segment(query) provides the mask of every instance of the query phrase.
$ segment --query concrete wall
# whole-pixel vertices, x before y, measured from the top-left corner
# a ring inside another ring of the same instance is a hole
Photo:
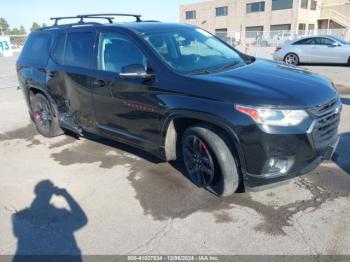
[[[183,23],[188,23],[196,25],[214,33],[216,29],[227,28],[229,36],[236,32],[245,31],[246,26],[264,26],[264,31],[270,31],[270,25],[287,24],[291,24],[291,29],[295,32],[297,31],[300,23],[306,24],[308,29],[308,24],[314,24],[316,30],[318,26],[318,20],[321,15],[321,8],[326,2],[322,2],[319,0],[317,10],[304,9],[300,8],[300,4],[301,0],[294,0],[293,9],[279,10],[271,10],[272,0],[265,0],[265,12],[246,13],[246,4],[264,0],[214,0],[212,1],[208,1],[180,6],[180,21]],[[332,8],[350,18],[350,4],[344,6],[344,0],[337,0],[327,2],[327,5],[332,2]],[[215,7],[228,6],[228,16],[222,17],[215,17]],[[196,10],[197,18],[192,20],[186,20],[185,13],[192,10]],[[332,23],[333,28],[338,28],[338,24]],[[334,3],[340,4],[342,5],[334,5]],[[309,7],[311,3],[309,0]]]

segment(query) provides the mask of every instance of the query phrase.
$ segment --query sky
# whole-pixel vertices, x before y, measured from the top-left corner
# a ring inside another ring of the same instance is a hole
[[[44,0],[2,0],[0,4],[0,17],[3,17],[7,20],[11,27],[18,27],[22,25],[28,30],[34,21],[40,24],[44,22],[49,25],[52,23],[49,19],[50,17],[61,16],[70,16],[79,14],[96,13],[126,13],[141,14],[143,19],[158,20],[165,22],[179,22],[179,6],[182,4],[200,2],[200,0],[146,0],[142,1],[130,0],[60,0],[56,1]]]

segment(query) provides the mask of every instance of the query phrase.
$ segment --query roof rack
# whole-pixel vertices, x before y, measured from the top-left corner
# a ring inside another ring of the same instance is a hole
[[[111,13],[113,14],[87,14],[74,16],[60,17],[54,17],[49,19],[55,21],[52,27],[60,26],[58,24],[58,22],[62,20],[73,19],[79,19],[79,22],[76,24],[83,24],[85,23],[84,19],[90,18],[97,19],[103,19],[108,20],[109,23],[113,23],[114,16],[115,17],[119,16],[128,17],[135,17],[137,23],[138,22],[142,22],[141,17],[141,15],[129,14],[117,14]]]
[[[101,25],[101,23],[93,22],[87,22],[83,19],[103,19],[108,21],[108,23],[112,24],[115,17],[121,16],[122,17],[134,17],[136,20],[136,22],[159,22],[157,21],[150,20],[146,21],[141,20],[141,15],[130,14],[112,13],[108,13],[106,14],[86,14],[74,16],[60,17],[54,17],[50,18],[50,20],[54,20],[54,24],[51,26],[39,28],[38,31],[48,30],[58,28],[62,28],[78,26],[95,25]],[[79,21],[75,23],[64,24],[60,25],[57,23],[62,20],[67,20],[70,19],[79,19]]]
[[[120,16],[123,17],[134,17],[136,20],[136,22],[142,22],[141,17],[141,15],[131,14],[113,13],[108,13],[106,14],[95,14],[79,15],[79,17],[88,18],[96,18],[101,17],[106,18],[112,18]]]

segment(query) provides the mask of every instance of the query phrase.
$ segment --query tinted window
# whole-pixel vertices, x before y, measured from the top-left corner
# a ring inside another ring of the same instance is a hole
[[[298,27],[299,33],[302,33],[300,34],[304,33],[304,32],[306,29],[306,24],[302,23],[300,23]]]
[[[50,51],[51,39],[50,35],[46,33],[34,33],[29,36],[25,44],[21,53],[21,58],[24,58],[34,62],[37,64],[42,66],[47,64],[49,53]]]
[[[315,24],[309,24],[309,30],[314,30],[315,28]]]
[[[121,72],[122,68],[126,66],[135,64],[142,65],[147,69],[147,63],[146,59],[141,51],[128,39],[124,36],[116,33],[101,33],[100,36],[99,53],[99,57],[98,66],[99,70],[114,72],[118,73]]]
[[[56,43],[55,48],[53,54],[53,56],[57,63],[62,64],[64,64],[64,53],[66,41],[66,34],[60,34]]]
[[[307,9],[308,7],[308,0],[301,0],[301,8]]]
[[[186,18],[187,20],[192,19],[196,19],[196,11],[186,11]]]
[[[307,39],[303,39],[298,41],[293,44],[295,45],[315,45],[316,43],[316,39],[314,38],[305,38]]]
[[[221,28],[219,29],[215,29],[215,35],[220,38],[224,41],[225,41],[229,40],[227,38],[227,28]]]
[[[312,10],[316,10],[317,8],[317,1],[315,0],[311,0],[310,10],[311,9]]]
[[[316,44],[319,45],[333,45],[331,44],[335,43],[335,41],[331,39],[322,37],[318,37],[320,38],[316,38]]]
[[[253,26],[251,27],[246,27],[246,38],[256,38],[262,35],[263,31],[263,26]]]
[[[228,7],[226,6],[224,7],[220,7],[216,8],[216,16],[227,16],[228,14]]]
[[[246,6],[246,12],[248,13],[257,12],[261,12],[265,11],[265,2],[257,2],[255,3],[248,3]]]
[[[278,25],[271,25],[270,28],[271,31],[287,31],[291,30],[291,25],[289,24],[282,24]]]
[[[293,6],[293,0],[272,0],[272,10],[278,10],[287,9],[291,9]]]
[[[94,37],[94,33],[90,32],[75,32],[73,33],[68,33],[66,42],[64,60],[65,65],[73,66],[85,68],[91,68],[91,60],[93,49]]]

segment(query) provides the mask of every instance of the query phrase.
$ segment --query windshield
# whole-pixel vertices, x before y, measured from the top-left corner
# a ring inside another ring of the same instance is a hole
[[[144,36],[145,39],[161,58],[164,61],[174,69],[181,73],[193,73],[193,74],[217,72],[228,68],[246,64],[237,52],[220,41],[212,35],[201,29],[187,29],[178,31],[164,32],[149,34]]]
[[[336,37],[332,36],[332,38],[341,44],[345,45],[350,44],[349,42],[348,42],[343,39]]]

